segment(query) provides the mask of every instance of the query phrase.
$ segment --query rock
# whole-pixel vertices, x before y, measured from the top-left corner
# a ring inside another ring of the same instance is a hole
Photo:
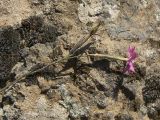
[[[132,116],[125,114],[120,114],[119,112],[119,114],[115,116],[115,120],[134,120]]]
[[[5,27],[7,28],[1,28],[0,31],[0,57],[1,55],[0,60],[0,72],[1,86],[3,86],[3,82],[5,83],[6,81],[5,80],[10,78],[10,72],[13,66],[18,62],[19,58],[19,54],[18,54],[20,43],[20,35],[14,28],[10,27]]]
[[[158,111],[153,107],[152,107],[148,109],[148,114],[149,118],[155,119],[156,117],[157,115],[158,117]]]
[[[48,91],[50,89],[51,83],[49,83],[49,81],[45,79],[43,78],[45,77],[37,77],[38,83],[39,86],[42,92],[42,93],[46,93],[46,91]]]
[[[98,120],[139,120],[143,119],[147,120],[151,119],[156,120],[160,120],[159,113],[160,109],[159,104],[159,78],[160,38],[160,26],[160,0],[18,0],[14,2],[14,0],[1,0],[0,5],[0,89],[21,77],[38,69],[47,65],[47,64],[60,59],[68,55],[71,49],[80,39],[83,40],[84,36],[87,36],[97,20],[103,21],[95,35],[92,35],[89,40],[94,42],[85,52],[88,53],[82,55],[76,64],[71,63],[71,68],[60,72],[65,66],[67,61],[61,61],[35,74],[24,77],[24,81],[20,81],[14,85],[9,91],[2,94],[0,106],[0,116],[2,115],[2,119],[35,120],[80,120],[85,120],[89,119]],[[105,54],[117,57],[127,57],[127,52],[128,46],[135,46],[138,56],[135,62],[135,68],[136,72],[133,74],[124,74],[123,69],[126,62],[113,59],[109,59],[98,57],[90,57],[86,54],[94,54],[98,53]]]
[[[43,44],[47,42],[54,42],[59,34],[60,34],[57,30],[57,29],[54,25],[50,24],[45,24],[44,19],[43,21],[42,15],[38,15],[40,16],[32,16],[27,19],[23,20],[21,24],[22,24],[21,27],[17,28],[21,36],[21,39],[25,40],[24,41],[24,46],[22,47],[30,47],[36,44],[37,43],[43,43]]]
[[[143,105],[140,106],[140,112],[143,114],[141,115],[146,115],[147,113],[147,107]]]
[[[21,119],[30,119],[41,120],[45,119],[46,120],[53,120],[51,119],[59,120],[59,119],[63,120],[67,120],[68,116],[67,110],[58,104],[54,104],[52,107],[48,106],[48,104],[45,98],[43,97],[41,97],[37,102],[37,103],[36,107],[37,105],[36,111],[31,111],[27,113],[25,112],[21,117]]]
[[[4,115],[3,109],[1,107],[0,112],[0,117],[1,119]]]
[[[160,77],[159,73],[160,71],[159,67],[160,65],[158,64],[152,64],[151,66],[147,68],[147,74],[145,78],[145,87],[143,89],[143,97],[145,102],[147,103],[151,103],[155,101],[160,98],[160,90],[159,92],[160,86]]]
[[[3,115],[4,119],[12,119],[10,120],[14,119],[18,119],[20,117],[21,113],[22,112],[18,109],[14,107],[9,105],[5,105],[3,108],[4,113],[4,117]]]
[[[160,109],[160,103],[159,105],[160,101],[160,100],[158,100],[154,103],[152,103],[147,106],[147,113],[150,119],[156,120],[160,119],[160,114],[159,116],[160,112],[159,113]]]
[[[31,3],[34,5],[39,5],[43,3],[43,0],[31,0]]]
[[[49,89],[46,94],[48,98],[53,100],[56,101],[60,100],[61,96],[60,98],[60,93],[55,89]]]
[[[33,46],[26,51],[26,49],[24,49],[25,51],[26,52],[28,51],[29,53],[24,53],[29,55],[25,57],[26,65],[27,65],[25,68],[24,63],[20,62],[15,65],[12,70],[11,73],[15,73],[17,75],[14,77],[19,78],[28,73],[30,72],[28,71],[33,71],[44,66],[44,63],[51,63],[52,60],[51,59],[49,56],[52,54],[52,44],[47,43],[46,45],[44,44],[37,44],[34,46]]]
[[[136,85],[135,85],[132,83],[128,84],[123,85],[123,86],[122,90],[126,97],[131,100],[134,100],[136,95],[136,89],[137,89]]]
[[[89,117],[88,110],[87,108],[81,106],[77,103],[72,103],[71,107],[73,108],[70,109],[69,116],[70,118],[75,119],[79,118],[83,119],[87,119]]]
[[[101,109],[102,109],[106,108],[107,104],[106,96],[102,94],[100,94],[96,96],[96,100],[97,106]]]
[[[80,5],[79,3],[78,13],[79,12],[78,16],[79,14],[79,18],[81,21],[82,22],[86,23],[90,22],[94,22],[99,18],[95,15],[101,14],[102,4],[102,3],[95,0],[91,3],[90,2],[90,6],[87,2],[87,0],[83,1]]]
[[[25,95],[23,93],[19,92],[18,92],[15,97],[17,101],[18,102],[22,101],[22,103],[25,99]]]
[[[96,113],[92,116],[94,117],[90,119],[97,120],[114,120],[114,115],[110,113]]]
[[[15,98],[11,95],[7,96],[7,95],[3,97],[2,102],[3,105],[13,105],[14,101],[15,103]]]
[[[107,91],[109,88],[108,84],[106,84],[106,80],[105,80],[104,76],[101,76],[100,71],[99,71],[95,69],[94,69],[90,71],[90,74],[94,80],[95,86],[96,86],[98,90],[103,91]]]
[[[86,107],[84,107],[79,103],[73,99],[72,100],[71,94],[66,88],[66,87],[63,83],[59,88],[59,90],[61,94],[62,100],[64,100],[59,103],[62,104],[69,112],[69,117],[73,119],[84,118],[85,118],[85,119],[89,117],[88,108]]]
[[[109,21],[112,21],[117,18],[120,11],[119,12],[118,7],[117,5],[112,3],[112,1],[109,3],[108,1],[102,0],[101,1],[95,0],[91,2],[87,1],[89,0],[85,0],[79,5],[78,12],[79,18],[83,23],[94,22],[102,17],[102,16]]]

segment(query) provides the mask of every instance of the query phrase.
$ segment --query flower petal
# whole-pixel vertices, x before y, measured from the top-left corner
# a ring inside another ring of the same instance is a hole
[[[138,56],[135,50],[135,47],[133,47],[129,46],[128,51],[128,59],[126,65],[124,69],[124,73],[127,73],[125,72],[130,73],[131,73],[135,72],[134,65],[133,66],[134,61],[137,57]]]
[[[129,64],[129,66],[128,71],[133,72],[135,72],[134,66],[132,62],[127,63]]]

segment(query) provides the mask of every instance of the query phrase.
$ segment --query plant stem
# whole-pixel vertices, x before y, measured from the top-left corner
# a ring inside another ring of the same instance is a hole
[[[101,57],[109,59],[113,59],[117,60],[126,61],[129,59],[127,58],[126,58],[114,56],[102,54],[88,54],[88,56],[97,57]]]

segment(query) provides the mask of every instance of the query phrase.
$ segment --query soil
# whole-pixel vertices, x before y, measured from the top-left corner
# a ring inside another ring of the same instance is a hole
[[[0,119],[5,120],[160,120],[160,0],[68,0],[1,0],[0,3],[0,91]],[[118,57],[127,58],[127,51],[130,46],[134,47],[138,55],[135,61],[135,73],[128,74],[123,72],[126,62],[121,60],[117,60]],[[113,56],[113,59],[89,56],[89,54],[100,54]],[[73,51],[81,57],[66,59],[72,52]],[[102,22],[94,34],[92,34],[95,27],[100,20]],[[83,47],[79,43],[86,39],[87,41]],[[72,49],[78,44],[82,47],[75,50],[76,49]],[[88,39],[85,38],[89,35]]]

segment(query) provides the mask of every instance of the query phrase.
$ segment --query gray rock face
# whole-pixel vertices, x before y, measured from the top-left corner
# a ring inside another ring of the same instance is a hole
[[[32,71],[37,68],[37,69],[41,67],[46,63],[51,63],[51,61],[52,61],[50,57],[53,51],[52,48],[53,50],[52,46],[53,48],[52,44],[47,43],[46,45],[44,44],[37,44],[33,46],[30,48],[26,48],[21,51],[23,55],[24,57],[25,55],[25,63],[20,62],[13,67],[12,72],[16,74],[16,78],[20,78],[24,75]],[[23,65],[25,64],[28,66]]]
[[[99,19],[103,20],[106,24],[106,28],[110,37],[113,39],[117,39],[136,40],[145,40],[152,39],[157,40],[158,38],[158,31],[160,30],[155,30],[158,28],[159,14],[159,6],[158,1],[154,0],[150,1],[146,0],[123,1],[123,0],[118,1],[114,0],[95,0],[91,2],[87,0],[83,0],[83,1],[79,6],[79,17],[81,21],[85,23],[89,22],[93,22]]]
[[[143,89],[143,96],[146,103],[151,103],[159,99],[160,97],[159,91],[160,87],[160,78],[159,74],[160,68],[159,70],[159,65],[155,64],[154,64],[149,68],[148,69],[147,73],[148,71],[148,73],[146,77],[145,83],[145,87]],[[153,68],[154,66],[154,70]]]
[[[103,21],[102,25],[98,29],[97,33],[88,40],[95,41],[81,57],[73,60],[75,64],[71,64],[67,69],[66,61],[59,62],[41,71],[26,77],[21,81],[12,86],[8,91],[1,94],[0,105],[0,116],[2,119],[15,120],[67,120],[160,120],[160,108],[159,104],[160,92],[160,61],[160,30],[159,26],[160,20],[160,0],[15,0],[1,0],[0,3],[0,89],[25,75],[45,66],[68,55],[71,49],[80,39],[82,40],[87,35],[98,20]],[[127,57],[127,50],[129,46],[134,46],[138,55],[135,61],[135,73],[131,74],[124,74],[123,70],[126,63],[122,61],[118,61],[114,59],[107,59],[99,57],[91,57],[86,54],[105,54],[117,57]]]
[[[66,88],[65,85],[62,84],[59,88],[60,94],[61,92],[61,95],[62,99],[64,100],[59,103],[62,104],[69,112],[69,116],[73,119],[83,118],[87,119],[89,115],[88,113],[88,109],[86,105],[86,107],[84,107],[79,103],[73,99],[72,98],[69,92]]]
[[[11,27],[7,28],[1,28],[0,33],[0,67],[1,65],[0,70],[0,78],[2,82],[4,78],[5,80],[10,74],[10,72],[12,68],[17,62],[19,60],[19,56],[18,52],[20,49],[19,50],[20,42],[20,35],[16,30]]]
[[[133,117],[130,116],[125,114],[117,114],[119,115],[115,116],[115,120],[133,120]]]
[[[7,105],[3,107],[4,115],[3,113],[3,118],[6,119],[18,119],[21,114],[21,111],[18,109],[14,107],[12,107],[8,105]]]
[[[159,72],[160,68],[159,70],[159,65],[155,64],[151,65],[153,66],[149,66],[151,67],[147,69],[147,73],[148,73],[146,77],[145,83],[145,87],[143,89],[143,96],[144,100],[147,105],[148,111],[148,116],[153,119],[155,120],[160,118],[158,114],[159,114],[160,105],[159,107],[160,91],[159,92],[160,87],[160,79]],[[154,66],[154,70],[153,68]]]
[[[31,119],[29,120],[33,119],[40,120],[46,119],[44,120],[53,120],[51,119],[59,120],[59,119],[63,120],[67,120],[68,115],[67,114],[67,110],[63,108],[63,107],[58,104],[53,105],[52,107],[48,105],[47,101],[45,97],[46,96],[41,96],[41,97],[37,99],[36,104],[36,105],[33,111],[27,112],[24,111],[24,112],[20,118],[21,119],[25,119],[23,120]]]

